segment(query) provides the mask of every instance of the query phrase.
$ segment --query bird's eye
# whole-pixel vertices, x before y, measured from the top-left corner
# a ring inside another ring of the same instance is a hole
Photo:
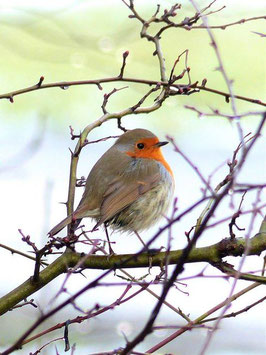
[[[144,144],[142,143],[138,143],[137,146],[138,149],[143,149],[144,148]]]

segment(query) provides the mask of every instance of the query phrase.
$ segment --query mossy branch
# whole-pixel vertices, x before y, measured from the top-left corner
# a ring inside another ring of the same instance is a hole
[[[58,276],[66,272],[71,268],[76,266],[83,258],[82,269],[103,269],[134,268],[156,266],[163,267],[167,258],[167,265],[176,264],[182,253],[182,250],[176,250],[168,252],[148,253],[143,253],[139,255],[129,254],[107,256],[97,255],[89,255],[86,259],[83,254],[74,252],[68,249],[68,250],[42,271],[40,273],[38,282],[33,282],[32,278],[30,278],[22,284],[0,299],[0,316],[13,308],[17,304],[31,295],[43,287]],[[206,247],[196,248],[192,249],[186,261],[187,263],[206,262],[213,264],[219,263],[225,256],[241,256],[245,249],[245,239],[240,238],[238,239],[225,239],[218,243]],[[259,255],[262,251],[266,250],[266,232],[263,228],[265,221],[259,233],[250,239],[250,244],[249,255]],[[249,274],[241,274],[239,278],[247,280],[255,281],[266,284],[266,277]],[[234,276],[232,269],[228,270],[228,276]],[[227,274],[226,267],[223,271]]]

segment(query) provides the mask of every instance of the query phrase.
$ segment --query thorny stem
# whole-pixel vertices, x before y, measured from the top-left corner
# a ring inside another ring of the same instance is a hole
[[[3,248],[10,251],[13,254],[17,254],[32,260],[35,261],[36,261],[36,258],[20,251],[5,245],[0,243],[0,248]],[[47,266],[49,264],[47,263],[42,261],[42,264]]]

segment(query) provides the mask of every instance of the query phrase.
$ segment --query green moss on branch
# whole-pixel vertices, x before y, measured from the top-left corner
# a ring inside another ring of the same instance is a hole
[[[164,252],[152,253],[143,253],[139,255],[130,254],[106,256],[98,255],[89,255],[86,257],[82,254],[68,250],[58,258],[41,272],[38,282],[33,282],[30,278],[22,284],[0,299],[0,316],[13,308],[17,304],[25,299],[43,287],[58,276],[66,272],[82,261],[81,267],[87,269],[101,269],[134,268],[154,266],[163,266],[167,260],[168,265],[172,264],[176,264],[182,253],[182,250],[175,250],[168,253]],[[207,262],[212,264],[217,263],[225,256],[241,256],[245,248],[245,240],[241,238],[232,240],[230,239],[225,239],[218,243],[207,247],[195,248],[191,251],[186,263]],[[259,233],[250,239],[249,255],[259,255],[262,251],[266,250],[266,239],[265,222],[261,228]],[[266,277],[260,277],[260,283],[266,283]],[[242,279],[254,281],[251,275]]]

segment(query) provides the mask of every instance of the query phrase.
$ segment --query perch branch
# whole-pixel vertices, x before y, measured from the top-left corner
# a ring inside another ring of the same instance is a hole
[[[66,272],[70,267],[75,267],[84,255],[67,250],[64,254],[39,273],[39,283],[34,283],[29,279],[12,291],[0,299],[0,316],[17,304],[37,291],[61,274]],[[182,250],[174,250],[176,251],[154,253],[154,255],[147,253],[143,253],[137,256],[133,254],[113,255],[112,256],[92,255],[88,258],[85,258],[82,268],[108,270],[122,268],[130,268],[149,267],[152,259],[152,266],[157,266],[161,267],[164,264],[166,256],[168,264],[176,264],[182,254]],[[241,256],[245,249],[245,240],[240,238],[235,240],[225,239],[218,243],[207,247],[197,248],[192,249],[186,261],[188,263],[202,262],[217,263],[223,258],[227,256]],[[266,250],[266,231],[256,234],[250,241],[249,255],[259,255],[262,251]],[[250,275],[250,279],[265,283],[266,278],[254,275]],[[229,275],[234,276],[230,270]]]

